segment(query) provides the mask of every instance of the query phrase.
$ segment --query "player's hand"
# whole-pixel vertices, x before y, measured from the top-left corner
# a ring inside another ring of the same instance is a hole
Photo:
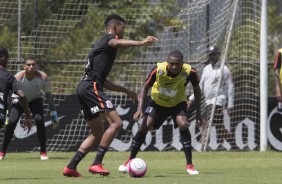
[[[187,110],[188,110],[192,107],[193,101],[192,100],[188,100],[187,103]]]
[[[52,119],[53,129],[57,129],[59,126],[59,119],[56,111],[54,111],[56,110],[52,111],[51,110],[50,115]]]
[[[134,114],[133,119],[135,122],[136,122],[143,117],[143,112],[142,111],[138,111]]]
[[[28,135],[32,127],[32,122],[30,118],[25,118],[23,125],[23,127],[21,127],[25,130],[23,131],[27,130],[27,135]]]
[[[156,37],[152,36],[148,36],[141,42],[144,44],[155,42],[159,41]]]

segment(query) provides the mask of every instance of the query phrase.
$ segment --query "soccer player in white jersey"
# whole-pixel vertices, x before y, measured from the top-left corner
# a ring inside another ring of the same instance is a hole
[[[234,88],[232,80],[232,75],[228,67],[226,66],[223,67],[222,80],[216,97],[216,92],[220,75],[221,75],[221,63],[219,59],[220,55],[220,49],[216,46],[211,46],[209,49],[209,59],[210,63],[203,69],[203,71],[200,82],[200,87],[205,97],[205,104],[206,106],[204,112],[203,110],[204,121],[202,133],[202,137],[201,142],[205,141],[208,125],[207,127],[207,123],[209,119],[213,104],[216,102],[216,105],[214,117],[212,124],[216,127],[218,143],[223,143],[225,137],[230,143],[232,137],[230,133],[225,129],[223,121],[223,111],[227,103],[227,113],[231,116],[233,110],[234,104]],[[189,98],[188,106],[190,106],[194,100],[194,95],[191,95]]]
[[[57,113],[55,109],[54,103],[47,75],[43,72],[36,69],[36,59],[31,56],[24,59],[24,69],[16,74],[15,77],[21,84],[21,88],[26,96],[31,111],[37,128],[37,135],[39,140],[40,146],[40,156],[41,160],[47,160],[48,158],[46,151],[46,133],[44,121],[44,116],[43,97],[41,91],[45,93],[46,98],[48,102],[51,113],[50,114],[54,123],[54,126],[58,126],[59,121]],[[8,125],[6,126],[4,138],[0,155],[0,160],[4,159],[9,144],[12,138],[14,131],[19,120],[23,112],[23,108],[18,101],[18,95],[12,95],[12,103],[11,108],[9,112],[9,116]]]

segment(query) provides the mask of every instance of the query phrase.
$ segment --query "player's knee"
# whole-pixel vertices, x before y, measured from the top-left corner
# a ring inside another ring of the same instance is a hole
[[[180,131],[183,130],[187,129],[188,127],[188,123],[185,121],[181,121],[183,122],[179,122],[178,125]]]
[[[114,127],[115,127],[117,131],[121,130],[123,126],[123,122],[122,121],[118,121],[114,123]]]

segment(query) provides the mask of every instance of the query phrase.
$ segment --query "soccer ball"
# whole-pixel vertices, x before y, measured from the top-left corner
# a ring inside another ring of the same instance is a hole
[[[136,177],[140,178],[144,176],[147,170],[147,167],[145,161],[139,158],[135,158],[131,160],[130,160],[128,164],[127,163],[127,168],[128,174],[132,177]]]

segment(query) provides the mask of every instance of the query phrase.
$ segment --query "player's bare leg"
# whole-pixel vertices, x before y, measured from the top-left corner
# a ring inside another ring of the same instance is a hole
[[[65,176],[72,177],[81,177],[82,175],[76,170],[77,166],[80,162],[86,155],[97,142],[99,143],[103,134],[104,130],[104,128],[103,123],[97,123],[95,126],[95,119],[91,119],[93,120],[88,121],[88,123],[92,132],[81,144],[78,150],[69,164],[64,168],[63,173]],[[98,122],[102,122],[104,121],[100,121]]]
[[[200,173],[195,169],[193,164],[192,161],[192,150],[191,139],[191,135],[188,126],[188,121],[186,116],[179,115],[176,117],[176,121],[179,128],[180,136],[180,142],[181,142],[183,146],[183,150],[185,155],[186,161],[186,170],[188,174],[195,175]]]
[[[119,116],[117,112],[118,111],[111,111],[107,113],[106,114],[106,119],[110,126],[108,128],[104,133],[101,140],[100,144],[98,148],[96,157],[93,163],[89,168],[89,171],[94,174],[98,174],[106,176],[110,174],[109,171],[105,170],[102,166],[103,157],[107,151],[108,148],[119,131],[122,127],[122,121]]]

